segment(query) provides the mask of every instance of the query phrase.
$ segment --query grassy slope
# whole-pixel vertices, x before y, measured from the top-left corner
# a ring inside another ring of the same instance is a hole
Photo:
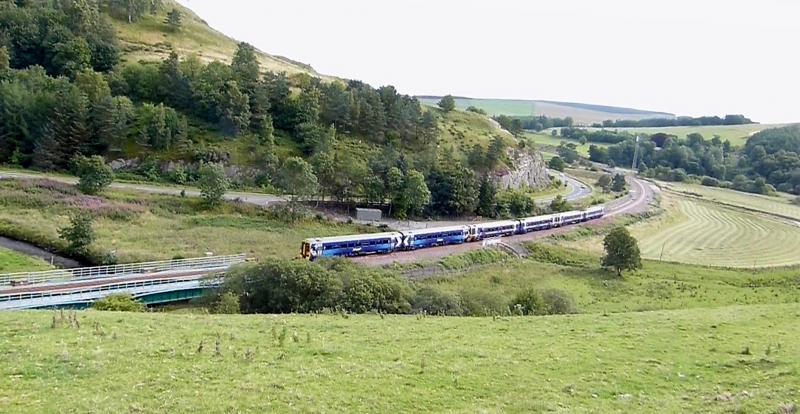
[[[57,229],[68,224],[70,212],[80,205],[98,209],[100,217],[95,219],[96,246],[115,251],[120,262],[128,262],[202,256],[207,252],[218,254],[247,253],[257,258],[277,257],[286,258],[297,257],[301,240],[307,237],[361,233],[375,230],[369,227],[341,224],[318,220],[303,220],[296,223],[289,223],[251,205],[235,206],[229,203],[210,211],[201,207],[199,199],[137,193],[119,190],[110,191],[100,199],[30,187],[24,189],[13,181],[0,181],[0,232],[19,238],[33,239],[39,245],[60,246]],[[62,184],[57,188],[70,188]]]
[[[149,61],[160,61],[169,55],[171,46],[180,54],[185,55],[193,53],[205,61],[221,60],[229,63],[238,42],[213,29],[195,13],[172,0],[165,0],[163,9],[155,16],[148,15],[133,24],[129,24],[125,21],[113,20],[123,48],[124,59],[130,62],[142,60]],[[291,74],[306,73],[316,77],[325,77],[315,72],[311,66],[282,57],[261,52],[259,56],[263,69]],[[180,31],[173,32],[164,23],[167,11],[177,7],[183,14],[183,26]]]
[[[7,413],[72,411],[79,412],[520,412],[547,411],[572,412],[774,412],[781,404],[795,400],[800,347],[795,335],[800,328],[800,304],[622,314],[503,318],[421,318],[398,316],[216,316],[200,315],[80,313],[81,328],[51,327],[51,312],[0,313],[0,355],[6,363],[0,365],[0,411]],[[275,338],[285,329],[287,337],[283,346]],[[221,354],[214,355],[217,340]]]
[[[0,274],[11,273],[26,271],[32,271],[47,270],[51,268],[48,264],[41,260],[17,253],[13,251],[2,248],[0,248]]]
[[[440,116],[439,132],[440,130],[439,143],[443,146],[451,146],[458,151],[465,155],[476,143],[486,148],[492,140],[497,136],[503,137],[510,145],[516,142],[514,138],[508,133],[502,130],[486,116],[470,112],[459,110],[455,110],[448,113],[444,113],[437,108],[426,107],[425,110],[434,111]]]

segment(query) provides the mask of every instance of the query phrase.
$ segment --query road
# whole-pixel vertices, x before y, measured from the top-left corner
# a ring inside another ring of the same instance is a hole
[[[625,214],[636,214],[648,211],[657,190],[654,186],[647,182],[633,177],[628,177],[628,181],[631,187],[629,195],[606,204],[606,215],[603,219],[585,223],[503,238],[504,243],[514,245],[547,237],[551,235],[564,233],[580,226],[598,227],[610,222],[614,217]],[[477,250],[483,248],[482,243],[476,242],[418,250],[411,252],[400,252],[387,255],[377,255],[358,257],[350,260],[369,266],[382,266],[396,263],[400,264],[439,259],[446,256]]]

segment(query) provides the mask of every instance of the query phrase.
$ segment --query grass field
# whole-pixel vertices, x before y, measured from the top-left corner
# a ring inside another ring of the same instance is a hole
[[[578,103],[532,100],[506,99],[479,99],[455,97],[456,106],[462,110],[472,106],[482,109],[492,116],[497,115],[502,115],[526,117],[542,115],[559,118],[572,117],[577,124],[588,125],[610,119],[626,119],[634,120],[650,118],[658,118],[671,117],[671,114],[639,110],[635,109]],[[420,97],[421,102],[430,106],[436,106],[440,98]]]
[[[598,314],[549,317],[453,318],[398,316],[218,316],[175,314],[124,314],[79,312],[80,329],[65,324],[52,329],[52,312],[0,313],[0,411],[7,413],[52,412],[381,412],[773,412],[796,399],[800,346],[795,334],[800,328],[800,304],[602,315]]]
[[[32,271],[47,270],[51,268],[47,263],[41,260],[34,258],[9,250],[0,247],[0,274],[20,272],[23,271]]]
[[[483,115],[465,111],[456,110],[446,113],[434,108],[426,108],[426,110],[435,111],[439,114],[440,118],[439,128],[440,132],[439,139],[440,144],[446,146],[450,146],[465,155],[476,144],[487,147],[494,138],[498,136],[503,137],[511,146],[515,142],[513,136],[502,130],[487,117]]]
[[[652,134],[661,132],[678,136],[680,138],[684,138],[691,133],[700,133],[707,139],[711,139],[715,135],[719,135],[723,141],[728,140],[735,146],[741,146],[745,145],[748,138],[757,132],[767,129],[780,127],[787,124],[748,124],[746,125],[701,126],[695,127],[672,127],[650,128],[617,128],[621,131],[627,131],[635,133],[641,133]]]
[[[543,289],[557,289],[569,293],[574,299],[576,310],[583,313],[607,313],[670,310],[727,306],[800,302],[800,289],[796,286],[798,268],[758,269],[729,269],[645,260],[643,269],[618,278],[614,273],[600,269],[601,254],[554,246],[546,242],[538,244],[528,260],[507,260],[491,264],[485,264],[477,269],[447,273],[442,277],[427,279],[415,283],[432,286],[478,303],[469,306],[487,309],[487,314],[507,312],[507,306],[517,293],[528,287]],[[442,267],[448,269],[461,269],[459,257],[442,259]]]
[[[584,156],[588,157],[589,153],[589,145],[595,145],[601,147],[606,147],[610,144],[600,143],[588,143],[582,146],[578,140],[569,139],[544,133],[536,133],[526,132],[525,136],[530,139],[536,144],[542,146],[556,148],[563,142],[572,143],[576,145],[578,153]]]
[[[204,209],[199,198],[186,198],[138,193],[116,190],[110,191],[103,197],[89,197],[78,194],[72,186],[51,181],[23,180],[1,180],[0,186],[0,233],[45,247],[63,248],[63,242],[59,240],[57,230],[68,223],[70,214],[79,210],[90,211],[96,216],[94,226],[97,237],[93,247],[102,251],[115,251],[120,262],[129,262],[203,256],[208,252],[219,254],[246,253],[257,258],[277,257],[290,258],[298,255],[301,240],[308,237],[359,233],[376,230],[372,227],[358,226],[313,219],[306,219],[290,223],[270,212],[251,205],[228,203],[213,210]]]
[[[800,227],[792,223],[763,215],[730,208],[712,202],[693,199],[665,192],[662,196],[662,207],[667,211],[663,215],[631,227],[631,233],[639,240],[642,256],[646,258],[714,266],[749,267],[781,266],[799,264],[800,256],[797,252],[797,246],[800,239]],[[602,248],[601,237],[593,237],[583,240],[568,242],[569,246],[599,252]]]
[[[666,182],[664,183],[658,183],[666,189],[679,192],[702,197],[703,199],[729,205],[742,207],[748,209],[800,220],[800,206],[792,203],[792,197],[788,195],[767,196],[736,191],[727,189],[710,187],[694,184]]]

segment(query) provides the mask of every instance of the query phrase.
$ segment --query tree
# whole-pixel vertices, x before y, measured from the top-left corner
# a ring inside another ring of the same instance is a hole
[[[10,68],[10,58],[8,50],[5,46],[0,46],[0,80]]]
[[[611,190],[615,192],[621,192],[625,190],[627,185],[624,174],[615,174],[611,185]]]
[[[213,206],[219,203],[222,199],[229,187],[229,183],[222,165],[218,163],[206,163],[201,166],[199,170],[198,187],[200,188],[201,196],[209,206]]]
[[[59,236],[68,243],[67,249],[69,253],[76,255],[87,255],[89,246],[95,239],[95,234],[92,225],[93,217],[87,213],[79,213],[71,217],[69,225],[58,230]]]
[[[278,177],[278,184],[284,191],[290,195],[290,207],[294,218],[299,200],[317,193],[318,181],[311,165],[299,157],[290,157],[284,161]]]
[[[114,178],[114,173],[110,166],[106,164],[104,160],[101,156],[96,155],[91,157],[79,156],[74,161],[76,174],[79,178],[79,182],[75,185],[79,190],[85,194],[91,195],[95,195],[99,193],[113,182]]]
[[[603,174],[598,178],[597,185],[601,188],[602,188],[604,192],[608,192],[611,190],[612,180],[612,176],[609,174]]]
[[[230,81],[226,83],[222,92],[222,100],[220,104],[221,118],[224,127],[237,136],[246,132],[249,126],[251,113],[250,114],[249,100],[248,96],[239,89],[237,82]]]
[[[558,154],[567,164],[571,164],[578,160],[580,157],[577,151],[577,146],[572,143],[562,142],[557,149]]]
[[[422,173],[411,169],[405,176],[404,185],[404,192],[408,207],[407,209],[410,214],[415,215],[421,213],[426,206],[431,202],[431,194],[425,181],[425,178]]]
[[[54,68],[58,74],[73,78],[78,73],[86,69],[91,68],[91,50],[86,40],[81,37],[77,37],[69,41],[55,45],[55,53],[52,61]]]
[[[572,208],[568,201],[560,195],[558,195],[551,201],[550,206],[550,210],[555,213],[560,212],[566,212],[571,210]]]
[[[558,156],[551,158],[548,164],[549,168],[557,171],[562,172],[566,169],[566,163],[559,157]]]
[[[483,217],[495,217],[496,213],[495,209],[496,199],[496,188],[488,176],[484,176],[480,186],[478,200],[477,214]]]
[[[453,111],[455,108],[455,100],[452,95],[446,95],[438,102],[438,106],[446,113]]]
[[[171,30],[176,31],[180,30],[182,23],[182,14],[180,10],[174,7],[170,12],[168,12],[164,23],[169,26]]]
[[[618,276],[622,276],[622,271],[640,269],[642,266],[638,244],[637,240],[631,236],[626,228],[621,226],[613,229],[604,239],[604,244],[606,255],[603,259],[602,264],[605,267],[609,267],[614,268]]]

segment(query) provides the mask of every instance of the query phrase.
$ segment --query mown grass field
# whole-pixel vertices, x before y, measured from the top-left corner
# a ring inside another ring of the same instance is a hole
[[[638,239],[643,257],[668,261],[726,267],[759,267],[796,265],[800,263],[797,247],[800,240],[800,228],[795,223],[769,216],[727,207],[713,202],[686,197],[664,191],[661,203],[666,212],[655,218],[631,227],[630,231]],[[570,246],[597,252],[602,250],[602,237],[597,236],[566,243]]]
[[[715,135],[719,135],[722,140],[729,140],[733,146],[744,146],[748,138],[756,133],[767,129],[780,127],[787,124],[747,124],[745,125],[700,126],[692,127],[665,127],[643,128],[614,128],[623,131],[627,131],[635,133],[639,133],[652,134],[661,132],[678,136],[680,138],[686,138],[687,135],[693,133],[700,133],[707,139],[711,139]]]
[[[458,318],[399,316],[219,316],[176,314],[127,314],[79,312],[80,329],[65,324],[52,328],[53,312],[0,313],[0,411],[7,413],[54,412],[394,412],[776,412],[782,405],[796,401],[800,346],[795,334],[800,328],[800,304],[789,304],[603,315],[599,314],[544,317]]]
[[[0,247],[0,274],[11,273],[26,271],[38,271],[52,269],[47,262],[34,258]]]
[[[788,194],[781,194],[774,196],[768,196],[741,192],[728,189],[709,187],[696,184],[669,182],[658,183],[666,189],[686,194],[702,197],[702,199],[733,206],[742,207],[748,209],[790,218],[800,220],[800,206],[792,203],[793,197]]]
[[[314,219],[305,219],[292,223],[273,213],[248,204],[227,203],[210,210],[204,207],[199,198],[147,194],[118,190],[107,191],[103,197],[91,197],[80,195],[72,186],[57,182],[25,179],[21,180],[0,180],[0,233],[24,241],[31,241],[42,247],[63,248],[64,242],[58,238],[58,229],[68,224],[70,214],[80,210],[91,212],[95,216],[94,227],[97,238],[92,248],[101,251],[114,251],[120,262],[130,262],[204,256],[207,251],[218,255],[225,254],[246,253],[256,258],[290,258],[298,256],[300,243],[305,238],[319,236],[352,234],[375,231],[372,227],[359,226]]]

